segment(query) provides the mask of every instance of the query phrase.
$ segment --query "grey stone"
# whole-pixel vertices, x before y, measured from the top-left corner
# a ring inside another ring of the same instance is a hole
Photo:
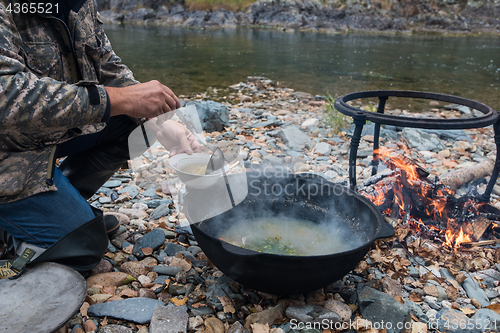
[[[490,309],[484,308],[477,310],[473,317],[472,316],[471,321],[475,324],[476,328],[481,328],[481,332],[489,331],[496,332],[500,331],[500,314]]]
[[[149,208],[156,208],[163,204],[169,205],[173,203],[172,199],[153,199],[155,200],[144,201],[144,203],[148,205]]]
[[[125,326],[119,325],[110,324],[102,327],[98,330],[98,333],[133,333],[133,331],[132,329]]]
[[[434,328],[435,326],[439,331],[449,333],[472,333],[476,332],[476,327],[463,312],[452,309],[444,308],[436,314],[435,319],[432,324]]]
[[[444,106],[445,109],[452,110],[457,110],[467,115],[471,115],[472,113],[470,108],[464,105],[455,104],[452,104]]]
[[[340,315],[334,312],[328,310],[323,307],[316,305],[295,305],[293,306],[289,306],[286,310],[286,316],[292,320],[294,319],[300,322],[321,322],[325,319],[329,321],[336,322],[340,320]]]
[[[211,307],[207,306],[201,306],[197,308],[191,307],[189,307],[190,310],[192,315],[195,316],[199,316],[210,315],[214,314],[214,310]]]
[[[196,107],[199,118],[202,124],[203,129],[208,132],[212,132],[217,131],[222,132],[225,126],[229,126],[229,111],[227,107],[220,103],[213,101],[197,101],[199,102],[190,101],[185,105],[188,106],[194,104]],[[203,17],[206,16],[206,12],[199,11]]]
[[[490,303],[488,298],[485,292],[480,287],[478,283],[472,278],[468,277],[464,281],[462,285],[465,290],[466,291],[469,298],[474,298],[484,307],[488,306]]]
[[[149,333],[186,333],[187,331],[189,316],[187,312],[187,308],[184,306],[177,307],[175,306],[162,306],[154,309],[153,317],[152,317],[149,329]]]
[[[178,244],[172,243],[167,243],[164,249],[164,250],[168,256],[174,256],[179,252],[184,251],[187,249],[183,246]]]
[[[118,180],[110,180],[106,182],[101,186],[108,188],[112,188],[117,187],[121,185],[122,181]]]
[[[281,138],[282,138],[284,142],[289,148],[294,149],[301,149],[306,148],[311,149],[313,146],[313,142],[308,135],[307,135],[299,129],[293,126],[288,127],[284,128],[276,134]]]
[[[195,257],[198,253],[202,252],[202,250],[199,246],[191,246],[188,248],[188,252],[189,250]]]
[[[150,220],[156,220],[160,218],[169,214],[170,212],[170,210],[169,205],[165,204],[161,204],[161,205],[154,209],[154,211],[149,215]]]
[[[404,327],[400,329],[397,328],[399,324],[407,322],[411,319],[410,315],[410,311],[407,305],[399,303],[396,299],[389,295],[369,287],[364,287],[357,292],[358,304],[361,313],[364,319],[367,319],[373,322],[379,322],[383,321],[392,324],[392,329],[387,329],[387,333],[396,333],[403,332]]]
[[[185,235],[194,240],[194,236],[191,229],[190,224],[189,222],[183,222],[183,223],[176,225],[174,231],[178,234]]]
[[[495,282],[496,282],[500,281],[500,272],[494,269],[486,269],[488,270],[484,270],[473,273],[474,276],[478,276],[482,281],[483,284],[488,288],[495,288]]]
[[[112,201],[110,197],[100,197],[99,199],[99,203],[104,204],[113,202]]]
[[[427,323],[430,320],[424,312],[421,306],[414,302],[409,300],[405,300],[405,304],[407,304],[410,310],[410,313],[417,317],[421,322]]]
[[[141,193],[144,197],[152,197],[156,195],[156,190],[153,188],[151,188],[146,190]]]
[[[118,194],[127,193],[130,197],[135,198],[139,193],[139,187],[138,187],[134,185],[129,185],[131,186],[127,186],[122,189],[118,191]]]
[[[269,120],[261,122],[258,122],[251,125],[250,128],[266,127],[275,126],[281,126],[282,124],[279,120],[275,119],[271,120]]]
[[[183,295],[186,294],[186,288],[184,285],[176,283],[171,283],[168,288],[168,292],[173,296]]]
[[[444,147],[440,140],[434,136],[431,136],[430,134],[423,130],[415,128],[404,128],[401,134],[402,137],[410,148],[417,148],[420,150],[426,150],[433,151],[437,152],[444,149]]]
[[[143,255],[142,249],[150,247],[154,250],[158,249],[162,245],[164,244],[165,240],[165,236],[164,232],[160,229],[155,229],[145,235],[138,240],[135,244],[133,248],[133,254],[137,256],[138,254],[139,256]]]
[[[159,284],[166,285],[165,279],[166,280],[170,277],[167,275],[158,275],[158,277],[154,280],[154,284]]]
[[[150,322],[153,315],[153,312],[156,307],[164,305],[162,301],[146,298],[138,297],[140,298],[132,298],[107,302],[103,303],[94,304],[89,307],[88,312],[91,316],[103,317],[107,316],[130,321],[141,324],[145,324]]]
[[[329,144],[324,142],[320,142],[315,145],[315,152],[324,155],[329,155],[331,152],[332,146]]]
[[[175,266],[158,265],[153,267],[153,272],[158,272],[156,273],[170,276],[174,276],[180,272],[182,272],[183,271],[181,267]]]

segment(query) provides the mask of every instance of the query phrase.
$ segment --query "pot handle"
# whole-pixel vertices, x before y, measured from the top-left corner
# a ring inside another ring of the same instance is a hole
[[[384,221],[381,223],[381,227],[377,236],[376,235],[376,239],[386,238],[391,237],[395,234],[395,231],[393,227],[388,223]]]

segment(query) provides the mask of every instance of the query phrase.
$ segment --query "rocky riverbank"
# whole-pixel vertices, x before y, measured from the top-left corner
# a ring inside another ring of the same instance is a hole
[[[80,311],[67,325],[71,332],[128,333],[200,332],[205,333],[259,333],[404,332],[405,326],[411,333],[440,332],[497,332],[500,325],[500,249],[493,246],[479,246],[454,250],[443,246],[440,241],[419,236],[399,219],[391,221],[397,231],[395,237],[375,242],[372,248],[356,268],[340,280],[324,288],[307,294],[287,296],[264,293],[246,288],[227,277],[210,262],[192,235],[179,201],[184,188],[168,163],[169,155],[161,146],[155,145],[141,157],[129,163],[134,168],[119,170],[90,200],[91,204],[119,218],[121,226],[109,245],[106,255],[87,280],[87,298]],[[261,165],[285,167],[298,172],[312,172],[338,184],[347,184],[348,156],[352,126],[348,123],[336,134],[326,116],[324,98],[277,86],[270,80],[263,78],[250,78],[223,90],[212,90],[194,96],[181,96],[185,102],[195,103],[209,114],[213,132],[207,134],[208,141],[221,145],[239,146],[246,168]],[[436,132],[385,127],[381,137],[382,144],[395,154],[406,154],[436,176],[495,158],[492,128]],[[357,176],[360,182],[370,177],[373,126],[366,125],[358,154]],[[429,106],[434,116],[446,118],[474,117],[471,109],[434,103]],[[495,188],[491,204],[498,207],[500,190]],[[390,113],[407,115],[408,111],[392,109]],[[463,194],[467,187],[462,187],[456,193]],[[403,141],[410,147],[405,151]]]
[[[277,28],[285,30],[299,30],[333,32],[352,32],[356,31],[379,32],[426,33],[434,32],[455,34],[472,33],[489,33],[498,34],[500,30],[500,5],[498,1],[488,0],[483,2],[475,1],[415,1],[355,0],[322,2],[310,0],[260,0],[252,4],[244,11],[233,12],[226,9],[190,10],[186,5],[165,0],[154,1],[138,0],[123,1],[97,0],[103,21],[110,23],[166,25],[175,25],[200,28],[229,27],[256,27]]]

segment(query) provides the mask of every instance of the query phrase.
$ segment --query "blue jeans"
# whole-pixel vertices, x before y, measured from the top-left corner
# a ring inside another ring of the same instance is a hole
[[[93,219],[95,215],[87,201],[80,195],[78,191],[61,172],[57,167],[54,176],[54,182],[58,189],[57,191],[53,191],[41,193],[10,203],[0,205],[0,228],[6,231],[15,238],[43,248],[47,248],[61,238],[73,230]]]
[[[10,203],[0,205],[0,228],[14,238],[46,249],[61,238],[85,223],[96,217],[85,197],[90,198],[95,192],[128,158],[128,135],[137,126],[130,118],[123,116],[111,117],[106,127],[100,132],[75,138],[59,145],[57,152],[57,157],[68,156],[55,171],[54,182],[59,190],[41,193]],[[0,241],[5,237],[5,233],[0,233]]]

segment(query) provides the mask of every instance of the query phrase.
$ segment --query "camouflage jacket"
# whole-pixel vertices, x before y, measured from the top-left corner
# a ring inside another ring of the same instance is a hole
[[[56,190],[52,180],[56,145],[80,135],[93,133],[102,129],[106,124],[101,122],[105,114],[108,99],[104,86],[120,87],[137,83],[130,71],[113,51],[109,41],[102,28],[95,0],[66,0],[65,3],[74,2],[77,7],[71,7],[66,22],[55,16],[56,5],[51,6],[52,14],[48,13],[50,1],[22,0],[0,0],[0,204],[14,201],[42,192]]]

